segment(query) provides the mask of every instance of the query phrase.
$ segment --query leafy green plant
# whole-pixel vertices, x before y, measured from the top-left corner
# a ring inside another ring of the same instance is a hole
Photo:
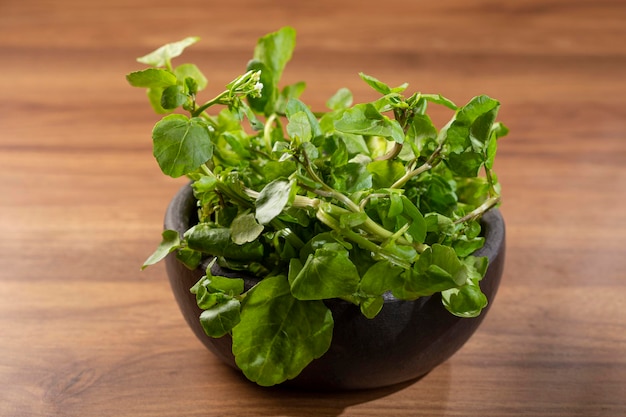
[[[161,244],[143,267],[154,264],[172,252],[189,268],[197,268],[207,256],[230,270],[251,272],[262,279],[253,287],[245,290],[243,280],[211,275],[211,266],[191,290],[203,312],[199,319],[208,336],[232,335],[235,361],[247,377],[261,385],[273,385],[295,377],[314,359],[323,355],[330,346],[334,320],[323,300],[338,298],[357,305],[365,316],[373,319],[381,309],[385,292],[405,301],[440,293],[444,307],[459,317],[476,317],[488,302],[478,286],[489,261],[472,255],[484,242],[479,221],[483,213],[500,203],[499,186],[493,168],[498,139],[508,132],[496,119],[499,103],[483,94],[459,107],[439,94],[407,93],[408,84],[394,87],[361,72],[361,79],[381,95],[373,102],[354,104],[351,92],[343,87],[328,99],[326,111],[316,113],[298,98],[306,86],[303,82],[279,87],[281,76],[295,46],[295,29],[286,27],[260,38],[245,72],[227,85],[223,92],[204,102],[197,100],[208,81],[194,64],[172,65],[172,60],[199,39],[189,38],[162,47],[138,60],[150,67],[126,75],[132,86],[147,88],[149,101],[156,112],[167,114],[152,128],[154,155],[163,173],[172,177],[188,176],[197,202],[199,222],[181,236],[176,231],[164,230]],[[445,106],[453,113],[449,122],[438,130],[426,112],[429,105]]]

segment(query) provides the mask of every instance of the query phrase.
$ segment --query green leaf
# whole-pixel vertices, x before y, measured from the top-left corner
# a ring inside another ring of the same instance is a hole
[[[484,160],[484,156],[480,153],[468,150],[463,153],[453,153],[449,154],[446,162],[450,170],[457,175],[463,177],[477,177]]]
[[[422,214],[416,206],[404,195],[402,195],[401,198],[403,205],[403,215],[407,217],[410,220],[411,224],[407,232],[412,238],[416,242],[423,243],[425,239],[427,230],[426,222]]]
[[[276,102],[275,107],[276,113],[286,113],[286,109],[288,102],[292,99],[297,99],[302,94],[306,87],[306,83],[302,82],[298,82],[284,87],[281,92]]]
[[[169,71],[164,69],[152,68],[133,72],[127,74],[126,78],[130,85],[137,87],[151,88],[166,87],[177,84],[176,75]]]
[[[394,241],[390,241],[382,246],[385,252],[381,253],[374,254],[376,260],[386,260],[390,261],[396,260],[393,265],[400,265],[397,260],[403,261],[406,266],[406,264],[411,265],[418,259],[419,255],[415,248],[413,246],[405,245],[401,245]],[[394,255],[395,259],[390,258],[385,254],[389,254]]]
[[[461,121],[473,122],[479,118],[479,117],[489,113],[493,110],[499,108],[499,102],[485,95],[473,97],[464,107],[460,108],[456,117],[456,120]]]
[[[430,156],[437,146],[436,139],[438,133],[430,118],[426,115],[416,114],[413,117],[407,133],[407,140],[411,143],[415,144],[417,148],[416,156],[421,156],[426,157]],[[407,158],[408,160],[412,158]]]
[[[341,137],[333,137],[329,142],[333,144],[332,149],[331,155],[330,162],[333,167],[340,167],[348,163],[349,159],[349,155],[347,147],[344,141]]]
[[[288,135],[293,139],[298,139],[302,142],[306,142],[311,140],[312,136],[312,129],[307,115],[301,111],[294,114],[292,114],[286,127]]]
[[[371,266],[362,277],[360,284],[359,290],[364,293],[373,296],[381,295],[392,289],[395,280],[403,270],[402,269],[391,264],[387,261],[379,261]]]
[[[217,180],[215,177],[203,175],[198,179],[191,184],[193,191],[194,197],[203,205],[210,201],[214,197],[217,184]]]
[[[453,247],[458,256],[462,258],[472,254],[472,253],[481,248],[484,244],[484,238],[482,237],[469,238],[465,236],[461,236],[460,238],[456,240],[452,243],[452,247]]]
[[[389,141],[383,137],[377,136],[367,136],[363,138],[369,151],[369,157],[372,159],[376,159],[384,155],[388,152],[389,145]]]
[[[352,104],[353,100],[353,96],[350,90],[346,88],[340,88],[326,103],[327,107],[332,110],[341,110],[349,108]]]
[[[371,87],[376,91],[384,95],[392,93],[392,89],[386,84],[373,77],[368,75],[361,72],[359,75],[363,81],[364,81]]]
[[[151,88],[148,88],[146,92],[149,102],[153,109],[157,114],[163,114],[170,113],[171,110],[164,109],[161,105],[161,98],[163,94],[165,87],[155,87]]]
[[[492,127],[492,131],[495,136],[496,139],[498,139],[505,136],[509,133],[509,129],[503,124],[499,122],[495,122]]]
[[[190,119],[183,115],[174,114],[165,117],[155,125],[152,134],[154,149],[154,154],[162,170],[165,174],[175,178],[190,173],[209,160],[214,152],[208,128],[202,120],[198,118]]]
[[[233,242],[231,238],[231,232],[229,228],[217,227],[207,223],[199,223],[187,231],[184,236],[187,242],[189,248],[208,254],[229,259],[241,261],[255,261],[262,260],[264,252],[263,246],[258,240],[240,245]]]
[[[276,179],[282,178],[284,179],[289,177],[296,171],[297,167],[295,161],[288,159],[290,160],[278,161],[270,161],[265,164],[262,169],[264,178],[268,181],[272,181]]]
[[[278,218],[284,222],[293,223],[297,224],[306,228],[310,225],[312,220],[306,212],[308,211],[293,207],[290,207],[282,212]],[[291,232],[288,230],[284,230],[286,236]]]
[[[271,70],[274,77],[274,85],[277,85],[282,75],[283,70],[291,58],[295,46],[296,30],[290,27],[283,27],[277,31],[261,37],[258,41],[254,51],[254,59],[263,63]]]
[[[482,149],[491,136],[492,131],[492,127],[497,115],[498,106],[497,106],[492,109],[479,116],[475,119],[471,125],[470,132],[471,138],[474,142],[479,141],[475,145],[475,149]],[[477,145],[480,148],[476,148]]]
[[[137,58],[138,62],[156,67],[169,66],[172,58],[174,58],[182,54],[185,48],[199,41],[200,37],[188,37],[183,40],[167,44],[160,47],[147,55]]]
[[[395,182],[405,174],[405,170],[404,166],[400,161],[394,160],[378,160],[372,162],[367,165],[367,170],[372,173],[373,179],[373,188],[388,188]]]
[[[321,186],[321,184],[315,181],[307,176],[297,172],[294,175],[295,179],[299,182],[297,183],[313,189],[319,189]]]
[[[241,139],[242,134],[238,131],[233,133],[227,131],[222,134],[221,139],[223,139],[227,142],[231,149],[229,149],[237,155],[233,158],[243,160],[251,158],[251,154],[246,145],[245,141]],[[222,146],[219,150],[224,154],[225,150]]]
[[[411,139],[415,140],[419,143],[423,143],[427,139],[436,139],[438,132],[431,119],[428,115],[417,114],[412,117],[412,123],[407,133]]]
[[[430,213],[425,216],[425,220],[427,224],[427,232],[433,232],[439,234],[448,234],[453,232],[454,226],[453,220],[439,213]]]
[[[198,267],[202,260],[202,253],[185,247],[186,248],[181,248],[177,251],[176,256],[177,260],[184,264],[188,269],[192,270]]]
[[[409,86],[406,82],[400,86],[392,88],[386,84],[375,78],[361,72],[359,75],[366,83],[376,91],[384,95],[395,93],[399,93],[403,91]]]
[[[234,298],[231,298],[221,303],[219,303],[209,308],[202,312],[199,319],[203,329],[208,336],[216,338],[222,337],[231,331],[240,321],[240,301]]]
[[[367,214],[364,212],[351,212],[340,215],[340,227],[344,229],[350,229],[358,226],[364,223],[368,218]]]
[[[194,79],[190,77],[185,77],[184,80],[183,84],[185,89],[186,94],[190,95],[191,96],[196,95],[199,89],[198,84],[195,79]]]
[[[206,269],[206,275],[201,278],[190,290],[190,292],[197,295],[198,305],[199,307],[204,309],[209,307],[214,304],[206,305],[200,301],[204,293],[215,294],[222,294],[228,297],[239,296],[244,290],[244,280],[240,278],[235,278],[219,276],[214,276],[210,271],[218,259],[214,257]]]
[[[419,203],[419,207],[422,213],[434,212],[445,215],[451,215],[457,205],[458,199],[456,194],[450,182],[440,175],[434,174],[426,175],[420,180],[420,184],[425,188],[420,197]]]
[[[165,258],[167,255],[180,247],[180,240],[179,233],[174,230],[165,230],[162,234],[162,240],[160,244],[152,255],[143,263],[142,270],[149,266],[154,264]]]
[[[232,349],[237,365],[249,379],[262,386],[271,386],[295,377],[313,360],[322,356],[329,348],[332,336],[333,326],[332,314],[322,301],[303,301],[295,299],[291,294],[287,279],[283,276],[272,276],[261,281],[247,293],[241,313],[240,322],[232,331],[233,341]]]
[[[332,174],[332,186],[339,191],[350,194],[359,191],[367,189],[372,187],[372,174],[368,171],[365,163],[349,162],[347,164],[334,168]]]
[[[264,124],[260,121],[259,121],[251,107],[245,102],[240,102],[240,106],[239,110],[243,112],[247,118],[249,122],[251,128],[255,131],[262,131],[264,128]]]
[[[387,217],[391,218],[400,215],[405,210],[403,201],[402,196],[399,192],[389,192],[389,208],[387,213]]]
[[[200,70],[196,65],[187,63],[179,66],[174,69],[174,73],[179,80],[184,80],[189,77],[195,81],[197,86],[197,90],[203,90],[207,86],[208,82],[206,78]]]
[[[206,288],[212,292],[220,292],[226,294],[230,296],[238,296],[244,292],[244,280],[240,278],[235,278],[219,276],[215,276],[210,273],[211,266],[215,263],[215,258],[207,270],[207,278],[209,278],[207,283]]]
[[[335,127],[338,131],[346,133],[358,134],[368,136],[380,136],[391,139],[399,143],[404,143],[404,132],[401,126],[396,120],[392,120],[380,113],[373,104],[369,103],[358,104],[343,112],[341,118],[335,122]]]
[[[420,97],[423,98],[428,101],[431,102],[445,106],[452,110],[456,110],[459,108],[452,101],[444,97],[439,94],[435,95],[436,94],[421,94]]]
[[[444,131],[445,137],[451,152],[456,153],[460,153],[471,147],[476,153],[483,147],[489,136],[492,124],[495,119],[499,106],[499,102],[483,95],[475,97],[464,106],[458,109],[451,123]]]
[[[493,124],[491,129],[490,136],[486,146],[486,150],[485,167],[489,170],[493,169],[493,167],[497,151],[497,143],[498,139],[502,137],[507,135],[509,131],[508,128],[501,123],[498,122]]]
[[[288,204],[294,182],[280,179],[277,179],[266,185],[261,191],[256,201],[256,220],[262,225],[267,224],[282,212]]]
[[[423,296],[427,296],[439,292],[464,285],[467,281],[467,268],[458,258],[455,252],[451,247],[438,244],[434,244],[431,248],[427,248],[419,257],[413,268],[402,273],[395,281],[393,292],[394,296],[401,299],[414,299]]]
[[[264,227],[256,222],[254,214],[250,213],[246,213],[235,218],[231,225],[231,237],[234,243],[241,245],[245,243],[252,242],[258,238],[264,229]]]
[[[242,293],[244,289],[244,283],[242,279],[221,277],[215,277],[211,275],[209,270],[207,270],[207,276],[202,277],[190,290],[191,293],[196,295],[196,302],[199,308],[203,310],[208,310],[220,305],[227,303]],[[209,336],[216,337],[220,337],[226,333],[216,334],[222,330],[215,330],[215,327],[211,331],[205,327],[205,331]],[[210,315],[206,319],[213,319],[217,317]],[[211,264],[212,266],[215,262],[215,257]],[[219,312],[219,310],[214,310],[213,313]],[[226,332],[230,331],[229,327]],[[237,321],[238,319],[238,311],[237,313]],[[211,325],[215,326],[215,322]]]
[[[480,281],[485,276],[487,269],[489,265],[489,260],[486,256],[480,257],[473,256],[469,256],[462,260],[467,267],[470,279],[474,279],[476,281]]]
[[[434,244],[431,249],[431,256],[423,258],[420,255],[419,266],[420,268],[428,273],[432,267],[437,267],[437,273],[444,271],[446,278],[449,277],[457,286],[465,283],[467,279],[465,267],[458,257],[453,249],[447,246],[438,244]],[[425,259],[425,263],[421,261]]]
[[[369,297],[364,299],[360,301],[359,306],[362,313],[366,318],[371,319],[375,317],[382,309],[384,305],[384,300],[382,296],[378,296],[376,297]]]
[[[317,137],[322,135],[322,131],[319,122],[308,106],[298,99],[293,98],[287,103],[286,110],[286,116],[290,121],[296,114],[303,113],[305,114],[309,124],[311,137]]]
[[[302,270],[303,266],[302,262],[297,258],[294,257],[289,260],[288,275],[288,281],[290,282],[297,277],[297,276],[300,272]]]
[[[259,39],[255,48],[253,58],[248,65],[248,70],[261,70],[261,78],[260,82],[263,83],[263,89],[260,98],[249,98],[249,102],[253,110],[269,115],[275,112],[275,104],[279,95],[279,89],[278,85],[285,67],[291,58],[295,45],[296,31],[290,27],[284,27],[275,32],[267,34]]]
[[[335,135],[343,139],[346,146],[348,152],[351,157],[361,158],[368,158],[370,154],[370,150],[368,148],[363,136],[359,135],[350,134],[341,132],[335,132]]]
[[[186,103],[188,99],[188,95],[186,94],[182,85],[173,85],[164,89],[161,98],[161,107],[168,110],[174,109]]]
[[[351,245],[344,240],[334,232],[322,232],[313,236],[310,241],[307,242],[304,247],[301,248],[300,255],[300,261],[305,263],[309,256],[314,254],[317,249],[322,249],[329,244],[333,245],[338,244],[342,247],[336,246],[341,250],[351,250]]]
[[[208,309],[220,303],[224,302],[232,297],[227,296],[220,292],[213,291],[209,291],[203,283],[202,283],[191,288],[192,293],[196,294],[196,301],[199,308],[203,309]],[[206,278],[205,281],[209,281]]]
[[[310,161],[314,160],[320,157],[320,152],[316,146],[311,142],[303,142],[301,146],[301,150],[305,153]]]
[[[453,288],[443,291],[442,292],[442,302],[446,309],[456,316],[466,318],[470,318],[479,316],[482,310],[487,306],[488,302],[487,298],[475,281],[469,280],[467,284],[459,288]]]
[[[309,255],[302,269],[290,282],[292,294],[300,300],[318,300],[352,295],[357,289],[360,278],[356,267],[350,259],[348,252],[339,243],[329,243],[316,250],[314,254]]]

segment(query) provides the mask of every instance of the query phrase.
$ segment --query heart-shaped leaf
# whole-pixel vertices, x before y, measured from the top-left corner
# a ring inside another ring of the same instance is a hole
[[[162,171],[167,175],[176,178],[194,171],[213,156],[213,148],[208,127],[200,118],[191,118],[178,114],[173,114],[165,117],[156,124],[152,132],[154,156],[157,160]]]
[[[266,278],[261,281],[247,293],[241,313],[239,324],[232,331],[233,341],[232,350],[238,366],[249,379],[263,386],[271,386],[295,377],[314,359],[321,357],[329,348],[332,336],[333,326],[332,314],[322,301],[299,301],[291,295],[289,284],[285,276],[280,275]]]

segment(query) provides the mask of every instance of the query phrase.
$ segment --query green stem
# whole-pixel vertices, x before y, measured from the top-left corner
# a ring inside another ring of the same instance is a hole
[[[394,114],[395,118],[401,126],[403,130],[405,137],[408,131],[411,121],[413,117],[413,113],[408,109],[404,109],[394,108]],[[375,159],[376,160],[390,160],[395,158],[399,155],[403,148],[403,144],[396,142],[391,150],[385,154]]]
[[[360,211],[364,211],[366,206],[372,198],[387,198],[388,194],[377,193],[373,193],[368,195],[360,201],[359,205]]]
[[[403,145],[397,142],[396,142],[391,150],[385,154],[374,159],[378,161],[385,160],[389,160],[393,159],[399,155],[403,147]]]
[[[304,149],[302,149],[302,155],[304,159],[304,164],[305,169],[309,175],[313,180],[321,185],[324,191],[330,194],[330,197],[335,199],[340,202],[354,212],[359,212],[361,211],[358,205],[351,200],[345,195],[339,192],[328,185],[315,173],[311,166],[310,161]],[[296,160],[300,160],[297,157]],[[313,192],[317,192],[314,189]]]
[[[429,157],[426,162],[417,168],[408,171],[399,179],[393,184],[389,187],[393,189],[403,187],[410,179],[419,175],[431,169],[435,166],[442,160],[438,158],[443,146],[440,144],[435,150]]]
[[[271,136],[271,129],[273,124],[277,117],[278,116],[274,113],[275,114],[270,115],[266,122],[264,126],[263,136],[265,144],[267,151],[271,153],[272,149]]]
[[[328,226],[334,229],[347,233],[348,231],[340,228],[339,223],[335,218],[348,213],[351,211],[330,203],[324,203],[324,208],[320,208],[321,200],[317,199],[312,199],[308,197],[297,195],[292,203],[292,207],[300,208],[304,209],[309,208],[317,209],[317,217],[320,218],[320,212],[322,212],[326,221],[321,220]],[[395,240],[402,245],[411,246],[421,253],[428,247],[423,243],[410,242],[402,236],[397,236],[392,232],[386,229],[367,216],[366,220],[358,227],[365,232],[375,237],[375,239],[380,241]],[[244,191],[247,196],[255,200],[259,197],[259,192],[245,188]]]
[[[421,253],[428,247],[421,243],[410,242],[402,236],[405,230],[400,229],[400,232],[393,233],[377,223],[368,216],[366,216],[366,220],[357,227],[372,237],[370,238],[381,242],[388,241],[395,241],[402,245],[414,247],[419,253]],[[333,219],[336,224],[339,225],[336,217],[349,213],[350,211],[332,204],[326,202],[322,210]],[[346,229],[341,229],[342,233]]]
[[[407,171],[403,176],[390,186],[390,188],[395,189],[403,187],[410,179],[421,174],[422,173],[432,169],[432,165],[427,162],[417,168],[409,171]]]
[[[366,221],[359,227],[365,231],[371,234],[378,236],[382,240],[396,240],[399,244],[413,247],[418,253],[422,253],[428,246],[422,243],[410,242],[405,238],[401,236],[396,237],[394,233],[386,229],[368,217]]]
[[[206,109],[213,105],[218,104],[228,104],[225,102],[220,101],[231,92],[229,90],[225,90],[217,96],[211,100],[207,102],[201,106],[197,108],[192,112],[192,117],[196,117],[203,113]]]
[[[454,224],[460,224],[472,220],[476,219],[482,216],[486,212],[495,206],[500,202],[500,196],[495,196],[488,199],[482,204],[464,216],[454,221]]]
[[[338,221],[333,217],[321,209],[318,209],[316,215],[318,219],[332,229],[337,231],[347,238],[355,243],[362,248],[383,257],[393,264],[401,267],[405,269],[410,269],[411,265],[407,262],[390,253],[386,252],[383,248],[366,238],[351,230],[341,228]]]
[[[228,197],[228,200],[233,202],[238,205],[245,208],[250,209],[254,208],[254,203],[248,199],[244,187],[244,194],[239,193],[234,191],[220,180],[218,180],[216,184],[216,190],[222,194]]]
[[[498,194],[495,188],[492,172],[493,171],[485,166],[484,171],[485,171],[485,175],[489,185],[489,188],[488,192],[490,197]]]
[[[216,178],[215,174],[211,171],[207,165],[204,164],[200,166],[200,167],[205,174],[210,177],[215,178]]]
[[[314,199],[304,196],[296,195],[291,206],[297,208],[306,209],[311,208],[316,209],[316,217],[330,228],[338,231],[364,248],[368,250],[378,248],[377,252],[384,251],[384,249],[357,233],[349,229],[341,228],[339,222],[336,218],[349,213],[352,211],[327,202],[321,207],[322,201],[318,199]],[[428,247],[422,243],[410,242],[405,238],[396,233],[395,234],[377,223],[368,216],[366,216],[366,220],[357,227],[372,237],[376,240],[383,242],[389,240],[394,240],[402,245],[411,246],[421,253]],[[260,193],[250,189],[245,188],[244,191],[247,196],[255,200],[257,199]],[[297,244],[291,243],[297,248]],[[397,260],[393,262],[402,262]]]
[[[277,218],[271,219],[270,225],[277,230],[281,230],[283,232],[282,235],[295,249],[299,251],[305,244],[292,230],[281,221]]]
[[[303,149],[302,154],[305,163],[300,162],[305,168],[310,177],[315,181],[322,185],[323,190],[313,190],[311,191],[322,196],[326,196],[333,198],[341,203],[351,211],[356,213],[360,213],[364,212],[362,207],[355,203],[346,196],[324,183],[313,170],[307,155]],[[367,216],[366,221],[358,227],[368,233],[377,236],[382,241],[389,239],[393,236],[393,233],[383,227]],[[426,245],[419,243],[412,243],[402,237],[397,240],[400,244],[412,246],[420,253],[426,249]],[[329,207],[337,207],[329,203]]]

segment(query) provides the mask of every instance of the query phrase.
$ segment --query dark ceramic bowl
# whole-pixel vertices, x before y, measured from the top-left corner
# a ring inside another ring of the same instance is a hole
[[[373,319],[366,319],[355,305],[339,300],[331,300],[326,303],[332,312],[335,324],[331,346],[326,354],[313,362],[297,377],[283,385],[319,390],[376,388],[412,380],[422,376],[449,358],[470,338],[484,318],[489,306],[476,318],[459,318],[449,313],[443,306],[439,294],[410,301],[402,301],[388,296],[381,312]],[[231,339],[228,335],[219,339],[208,337],[204,332],[199,321],[201,310],[197,307],[195,296],[188,291],[204,274],[206,265],[190,271],[171,254],[166,259],[166,267],[172,289],[185,320],[204,345],[225,363],[236,369],[231,349]],[[482,221],[486,244],[475,255],[489,257],[489,265],[486,275],[480,284],[482,290],[492,305],[502,274],[505,256],[505,225],[500,212],[494,209],[484,215]],[[184,186],[176,195],[168,207],[165,219],[165,228],[184,232],[194,223],[196,204],[190,186]],[[212,270],[213,275],[235,276],[232,272],[224,270],[215,265]],[[245,279],[248,288],[256,282],[253,276]]]

